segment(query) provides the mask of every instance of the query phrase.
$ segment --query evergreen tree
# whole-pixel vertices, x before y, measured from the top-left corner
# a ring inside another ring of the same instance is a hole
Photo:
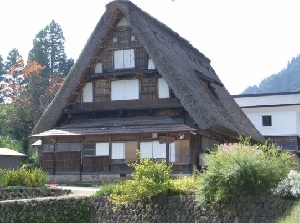
[[[19,51],[15,48],[13,49],[9,52],[5,63],[4,64],[4,70],[3,70],[5,74],[9,72],[17,62],[18,60],[22,59],[22,57],[19,53]]]
[[[4,69],[4,64],[2,56],[0,54],[0,81],[2,81],[4,77],[4,72],[5,74]]]
[[[33,47],[29,54],[29,58],[35,61],[39,64],[45,67],[44,72],[43,70],[44,75],[49,77],[51,74],[58,73],[65,76],[73,65],[74,61],[72,59],[68,59],[64,51],[65,50],[64,45],[65,39],[63,35],[63,32],[59,24],[58,25],[53,19],[49,25],[48,25],[38,33],[33,41]]]
[[[0,82],[1,82],[3,81],[5,77],[4,74],[5,76],[4,68],[4,64],[2,56],[0,54]],[[0,103],[3,103],[4,99],[3,101],[2,87],[2,83],[0,86],[1,87],[0,90]]]
[[[49,25],[48,25],[38,33],[33,41],[33,47],[29,53],[29,59],[28,63],[33,60],[44,68],[40,72],[41,79],[38,75],[32,75],[28,77],[28,96],[32,101],[34,107],[42,113],[43,111],[51,101],[53,98],[58,88],[55,87],[56,91],[53,91],[53,85],[57,86],[61,84],[65,77],[68,73],[74,63],[74,59],[68,59],[65,53],[64,43],[65,39],[63,35],[63,32],[59,24],[57,24],[53,19]]]

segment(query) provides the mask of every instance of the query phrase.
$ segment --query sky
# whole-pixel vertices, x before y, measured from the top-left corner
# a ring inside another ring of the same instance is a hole
[[[261,80],[284,69],[290,60],[300,54],[300,0],[168,0],[131,0],[138,6],[168,26],[188,41],[203,54],[210,59],[212,66],[230,94],[240,94],[246,87],[259,84]],[[22,56],[26,58],[32,46],[32,42],[36,34],[54,19],[62,28],[65,38],[65,51],[68,57],[77,59],[86,42],[105,10],[105,6],[111,0],[25,0],[0,0],[0,54],[5,60],[10,49],[17,48]]]

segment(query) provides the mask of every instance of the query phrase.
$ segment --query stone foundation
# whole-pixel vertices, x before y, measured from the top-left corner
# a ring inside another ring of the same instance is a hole
[[[198,206],[195,201],[193,196],[162,196],[153,198],[146,198],[140,201],[130,204],[120,206],[116,208],[110,203],[108,197],[74,197],[52,198],[12,201],[0,201],[0,222],[64,222],[81,223],[85,222],[100,223],[122,223],[126,222],[149,223],[164,223],[168,222],[177,223],[193,223],[197,222],[206,223],[216,223],[220,222],[225,223],[273,223],[295,204],[295,200],[290,200],[272,197],[240,197],[228,204],[210,205],[209,204]]]

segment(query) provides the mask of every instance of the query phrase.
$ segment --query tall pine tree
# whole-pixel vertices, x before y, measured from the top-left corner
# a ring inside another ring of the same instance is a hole
[[[33,76],[29,77],[28,82],[28,92],[30,95],[29,97],[34,100],[33,103],[36,109],[40,110],[42,112],[52,100],[56,92],[57,91],[53,91],[52,86],[61,84],[64,78],[68,73],[74,63],[74,59],[68,59],[65,52],[64,44],[65,40],[62,29],[53,19],[49,25],[48,25],[38,33],[33,41],[33,47],[29,53],[28,60],[36,62],[44,68],[40,73],[41,78],[37,80],[37,76]]]

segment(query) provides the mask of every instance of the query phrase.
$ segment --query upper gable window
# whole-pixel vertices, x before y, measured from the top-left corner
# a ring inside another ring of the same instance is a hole
[[[92,82],[88,82],[88,84],[87,82],[83,90],[82,101],[83,102],[93,102],[93,86]]]
[[[162,78],[158,78],[158,94],[159,98],[170,98],[170,94],[169,87],[166,81]]]
[[[114,69],[135,68],[135,58],[134,49],[129,49],[127,50],[118,50],[114,51]]]
[[[152,60],[152,59],[149,58],[148,61],[148,69],[155,69],[155,66]]]
[[[117,23],[117,27],[128,26],[129,26],[129,24],[126,18],[124,17],[122,17],[122,18],[118,24]]]
[[[139,81],[138,79],[134,79],[132,80],[124,80],[112,81],[111,84],[111,100],[130,100],[139,99]]]

